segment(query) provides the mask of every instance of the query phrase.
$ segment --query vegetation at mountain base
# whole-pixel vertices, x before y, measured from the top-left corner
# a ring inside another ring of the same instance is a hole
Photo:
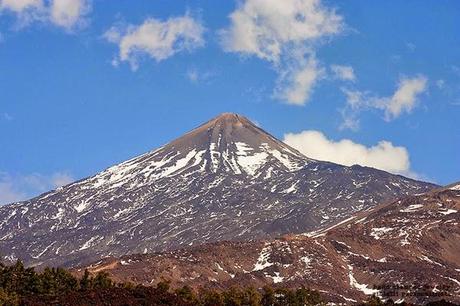
[[[220,290],[202,289],[195,291],[186,286],[175,290],[171,289],[168,281],[162,281],[154,287],[150,287],[128,283],[116,283],[111,280],[106,272],[102,272],[92,275],[86,270],[81,278],[77,278],[64,268],[46,268],[39,273],[33,268],[26,267],[19,261],[9,266],[0,263],[0,306],[48,306],[53,305],[66,306],[107,305],[132,306],[136,305],[193,306],[295,306],[326,305],[317,291],[303,287],[295,289],[263,287],[261,291],[252,287],[244,288],[233,287],[226,290]],[[382,303],[377,297],[373,297],[361,305],[377,306],[384,305],[395,305],[391,302]],[[454,305],[440,302],[431,305]],[[410,305],[402,303],[397,305]]]
[[[371,296],[364,302],[356,305],[363,306],[397,306],[416,306],[417,304],[408,303],[404,302],[400,302],[396,303],[391,299],[384,301],[383,301],[378,297],[374,295]],[[458,306],[458,305],[447,301],[443,299],[440,300],[426,303],[425,306]]]

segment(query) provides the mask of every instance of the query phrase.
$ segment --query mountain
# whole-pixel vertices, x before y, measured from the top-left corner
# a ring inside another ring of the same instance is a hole
[[[233,242],[220,242],[168,252],[140,255],[129,255],[118,258],[107,258],[89,267],[91,272],[106,271],[116,280],[152,285],[164,279],[170,280],[174,287],[186,285],[193,287],[226,288],[240,285],[260,288],[265,285],[291,287],[307,286],[319,290],[328,301],[348,304],[365,300],[368,295],[375,294],[383,298],[422,304],[442,298],[460,304],[460,184],[455,188],[441,189],[379,205],[371,210],[354,215],[349,220],[314,235],[287,235],[281,238],[257,241]]]
[[[403,195],[426,192],[436,186],[371,168],[358,166],[349,167],[311,159],[278,140],[240,115],[224,113],[160,148],[111,167],[96,175],[57,189],[30,200],[0,207],[0,248],[5,258],[10,261],[20,258],[30,265],[52,265],[75,266],[109,256],[169,250],[210,242],[228,240],[266,239],[288,233],[303,233],[328,227],[358,212]]]

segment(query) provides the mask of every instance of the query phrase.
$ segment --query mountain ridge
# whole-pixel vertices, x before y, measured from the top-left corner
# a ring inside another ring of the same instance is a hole
[[[244,116],[226,113],[214,118],[159,148],[108,168],[98,174],[65,186],[27,201],[0,207],[0,246],[9,262],[21,257],[29,265],[56,265],[73,266],[104,257],[172,249],[214,241],[268,238],[288,233],[301,233],[328,227],[358,211],[367,209],[387,200],[404,195],[418,193],[434,188],[433,184],[420,182],[372,168],[357,166],[348,167],[307,158],[252,123]]]
[[[409,196],[383,204],[353,216],[347,221],[317,235],[287,235],[273,239],[234,242],[223,241],[167,252],[160,252],[142,255],[137,254],[124,256],[120,258],[107,258],[86,267],[90,272],[105,271],[117,281],[128,281],[145,285],[154,285],[162,280],[170,280],[173,287],[189,286],[193,288],[228,288],[234,286],[253,286],[259,289],[265,285],[295,288],[306,284],[310,287],[319,291],[329,302],[350,304],[363,301],[369,296],[375,294],[385,299],[391,298],[395,301],[421,304],[442,299],[460,303],[460,226],[460,189],[441,188],[415,196]],[[75,274],[82,274],[82,269],[74,269]]]

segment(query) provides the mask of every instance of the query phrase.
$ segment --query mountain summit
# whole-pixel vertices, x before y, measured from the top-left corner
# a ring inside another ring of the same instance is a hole
[[[200,173],[220,173],[245,174],[251,176],[257,176],[266,171],[269,176],[272,170],[289,171],[300,168],[309,161],[309,159],[259,128],[243,116],[230,113],[225,113],[218,116],[159,149],[108,169],[95,177],[95,184],[107,186],[124,184],[131,181],[137,187],[141,184],[148,183],[154,180],[167,177],[174,177],[180,174],[195,172]]]
[[[255,175],[271,161],[270,165],[280,170],[283,169],[288,171],[300,167],[308,161],[306,157],[269,134],[255,125],[243,116],[231,113],[223,113],[167,145],[163,148],[163,152],[169,151],[173,152],[177,152],[178,156],[188,156],[193,158],[191,154],[195,153],[195,159],[200,159],[201,165],[205,170],[215,173],[220,171],[241,174]]]
[[[180,143],[186,143],[201,144],[210,147],[211,142],[215,144],[212,148],[213,151],[218,152],[222,151],[233,152],[248,150],[253,150],[256,152],[261,152],[260,147],[281,151],[289,151],[294,155],[298,155],[301,159],[305,158],[301,154],[286,145],[255,125],[244,116],[231,113],[223,113],[204,124],[175,141],[172,142],[171,145],[176,145]]]
[[[29,200],[0,207],[0,248],[6,259],[11,261],[20,258],[30,265],[58,265],[73,266],[97,260],[103,257],[172,249],[215,241],[255,239],[275,237],[287,233],[303,233],[331,226],[355,213],[396,197],[427,191],[435,186],[370,168],[357,166],[349,167],[310,159],[272,136],[240,115],[224,113],[160,148],[111,167],[100,173]]]

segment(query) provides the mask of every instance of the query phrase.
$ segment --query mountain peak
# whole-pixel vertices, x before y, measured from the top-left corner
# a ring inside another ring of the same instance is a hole
[[[239,118],[243,118],[245,117],[236,113],[226,112],[220,114],[213,119],[211,120],[238,120]]]
[[[278,165],[286,170],[297,169],[308,162],[309,159],[257,126],[244,116],[233,113],[223,113],[210,120],[163,147],[163,150],[168,152],[175,151],[185,155],[192,151],[202,155],[205,169],[215,173],[218,169],[233,172],[239,174],[241,173],[254,174],[255,169],[262,166],[269,160],[274,158],[278,161]]]
[[[220,124],[231,124],[229,125],[238,124],[254,126],[257,126],[246,117],[240,114],[232,113],[228,112],[224,112],[215,117],[208,122],[212,122]]]
[[[214,129],[222,130],[235,129],[242,128],[257,129],[257,126],[247,118],[245,116],[234,113],[226,112],[222,113],[203,124],[199,126],[196,130],[200,131]]]

